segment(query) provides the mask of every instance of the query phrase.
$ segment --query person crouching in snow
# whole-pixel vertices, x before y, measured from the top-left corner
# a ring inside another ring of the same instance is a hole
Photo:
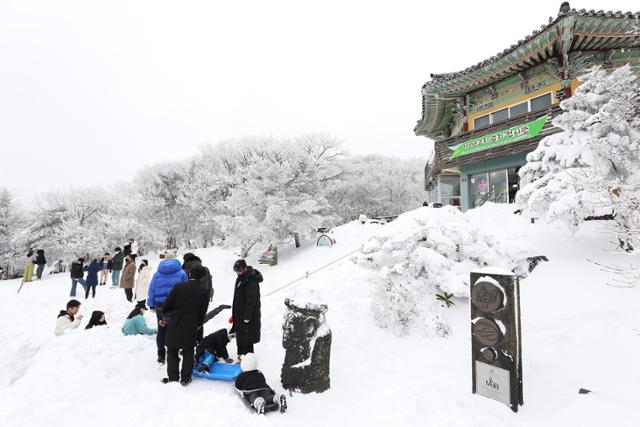
[[[253,353],[248,353],[242,356],[241,365],[242,373],[235,379],[235,388],[256,411],[259,414],[263,414],[270,409],[274,409],[279,408],[282,414],[287,410],[286,397],[282,394],[276,394],[274,390],[267,385],[265,377],[257,368],[257,359]]]
[[[134,335],[152,335],[157,333],[156,329],[150,328],[147,325],[144,319],[143,315],[146,310],[145,302],[138,302],[135,307],[130,313],[127,318],[122,328],[122,331],[125,336]]]
[[[60,336],[64,334],[66,329],[74,329],[78,328],[83,317],[83,314],[77,314],[80,308],[81,303],[73,298],[67,303],[66,310],[61,310],[58,316],[56,323],[55,331],[54,332],[56,336]]]
[[[105,317],[105,313],[101,311],[93,311],[89,321],[85,329],[90,329],[94,327],[95,326],[107,325],[106,319]]]
[[[201,341],[197,344],[196,349],[197,370],[201,372],[208,372],[213,362],[218,361],[222,361],[228,363],[233,363],[233,359],[230,358],[226,347],[230,340],[227,330],[223,328],[213,333],[208,335]]]

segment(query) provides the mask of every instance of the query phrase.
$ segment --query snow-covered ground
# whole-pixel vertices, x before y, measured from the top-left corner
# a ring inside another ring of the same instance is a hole
[[[524,240],[531,249],[550,258],[521,282],[525,406],[516,414],[502,404],[471,394],[469,304],[462,299],[444,313],[452,331],[448,338],[427,338],[416,332],[402,338],[374,325],[371,312],[373,272],[362,268],[348,257],[276,293],[269,293],[310,272],[357,249],[384,225],[351,223],[333,230],[337,243],[333,248],[316,247],[309,241],[300,249],[280,248],[278,267],[258,266],[266,278],[262,286],[262,341],[256,348],[260,367],[273,387],[280,390],[279,377],[284,354],[281,343],[284,298],[302,293],[330,306],[326,316],[333,333],[331,361],[331,389],[323,394],[290,396],[288,413],[259,417],[249,412],[228,383],[196,379],[187,387],[159,382],[166,370],[155,362],[155,336],[123,337],[119,329],[133,305],[126,302],[123,290],[98,287],[96,299],[82,300],[83,327],[58,338],[53,335],[56,314],[68,302],[69,281],[67,275],[53,275],[27,285],[16,295],[19,281],[0,281],[0,426],[65,426],[85,423],[96,426],[219,425],[299,425],[564,426],[636,426],[640,417],[637,393],[640,388],[640,286],[625,288],[609,286],[617,276],[603,271],[589,259],[609,265],[640,266],[640,256],[617,253],[599,224],[590,223],[577,235],[511,214],[511,206],[486,206],[466,214],[475,225],[499,237]],[[234,254],[217,248],[195,250],[213,272],[216,292],[213,305],[232,302]],[[109,328],[83,329],[92,310],[105,310]],[[207,333],[228,325],[226,312],[205,325]],[[577,394],[580,387],[594,391],[587,395]],[[144,317],[151,326],[155,317],[148,312]],[[153,268],[159,260],[149,256]],[[235,351],[234,341],[228,348]]]

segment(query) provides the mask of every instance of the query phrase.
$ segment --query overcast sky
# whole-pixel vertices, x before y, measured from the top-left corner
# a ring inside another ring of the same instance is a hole
[[[451,1],[240,1],[59,1],[1,0],[0,9],[0,184],[22,192],[98,184],[129,179],[144,165],[193,156],[201,144],[248,135],[286,136],[315,131],[326,131],[343,140],[352,153],[378,153],[408,157],[425,157],[427,140],[413,135],[413,128],[420,116],[420,88],[431,73],[458,71],[501,51],[556,16],[561,2],[548,0],[532,2],[496,1],[471,2]],[[627,10],[639,9],[637,0],[584,0],[571,3],[575,8]]]

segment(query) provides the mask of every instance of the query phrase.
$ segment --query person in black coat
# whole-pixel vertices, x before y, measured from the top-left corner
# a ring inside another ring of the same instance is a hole
[[[208,268],[202,265],[202,261],[199,257],[192,253],[185,253],[183,256],[183,260],[182,269],[189,275],[191,269],[195,266],[201,266],[205,269],[205,274],[200,281],[202,288],[208,293],[209,297],[209,302],[212,301],[214,292],[212,284],[212,277],[210,272]],[[197,342],[203,341],[203,329],[201,328],[198,333]]]
[[[237,352],[238,356],[254,352],[254,344],[260,342],[261,318],[261,313],[260,290],[259,285],[263,280],[262,274],[257,270],[246,264],[245,260],[242,259],[235,262],[234,269],[237,275],[234,294],[231,323],[233,323],[230,333],[236,335],[237,347]]]
[[[264,375],[257,368],[257,359],[253,353],[248,353],[242,358],[241,365],[242,373],[235,379],[235,388],[247,402],[259,415],[277,409],[282,413],[286,412],[287,408],[286,397],[281,394],[277,394],[266,382]]]
[[[165,342],[167,349],[167,378],[162,379],[164,383],[180,380],[182,385],[190,384],[194,362],[194,349],[199,328],[203,324],[208,308],[208,296],[201,286],[200,281],[205,273],[203,266],[194,266],[190,271],[189,281],[176,284],[169,294],[163,306],[163,319],[160,325],[167,326]],[[178,369],[180,349],[183,357],[181,370]]]
[[[200,360],[204,355],[206,350],[217,359],[221,359],[230,364],[232,361],[229,356],[226,346],[230,341],[227,330],[224,328],[208,335],[201,341],[200,341],[196,347],[196,360]]]
[[[42,277],[43,272],[46,265],[46,262],[45,253],[43,249],[38,249],[36,252],[36,258],[34,262],[37,265],[36,272],[37,279],[40,280]]]
[[[209,301],[211,302],[213,297],[214,291],[212,284],[212,276],[208,268],[202,265],[202,261],[199,257],[192,253],[185,253],[183,256],[183,261],[182,268],[188,275],[191,269],[191,268],[197,265],[203,266],[205,270],[205,275],[201,281],[202,285],[206,288],[209,294]]]

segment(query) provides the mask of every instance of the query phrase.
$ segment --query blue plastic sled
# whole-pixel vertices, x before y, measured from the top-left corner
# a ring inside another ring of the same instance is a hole
[[[193,376],[214,380],[233,381],[242,372],[240,365],[222,363],[214,362],[210,368],[209,372],[201,372],[194,369]]]
[[[240,366],[236,364],[230,364],[215,362],[215,357],[206,350],[204,357],[197,363],[193,372],[193,376],[214,380],[233,381],[242,371]],[[201,363],[206,363],[209,367],[209,372],[201,372],[196,369],[203,364]]]

